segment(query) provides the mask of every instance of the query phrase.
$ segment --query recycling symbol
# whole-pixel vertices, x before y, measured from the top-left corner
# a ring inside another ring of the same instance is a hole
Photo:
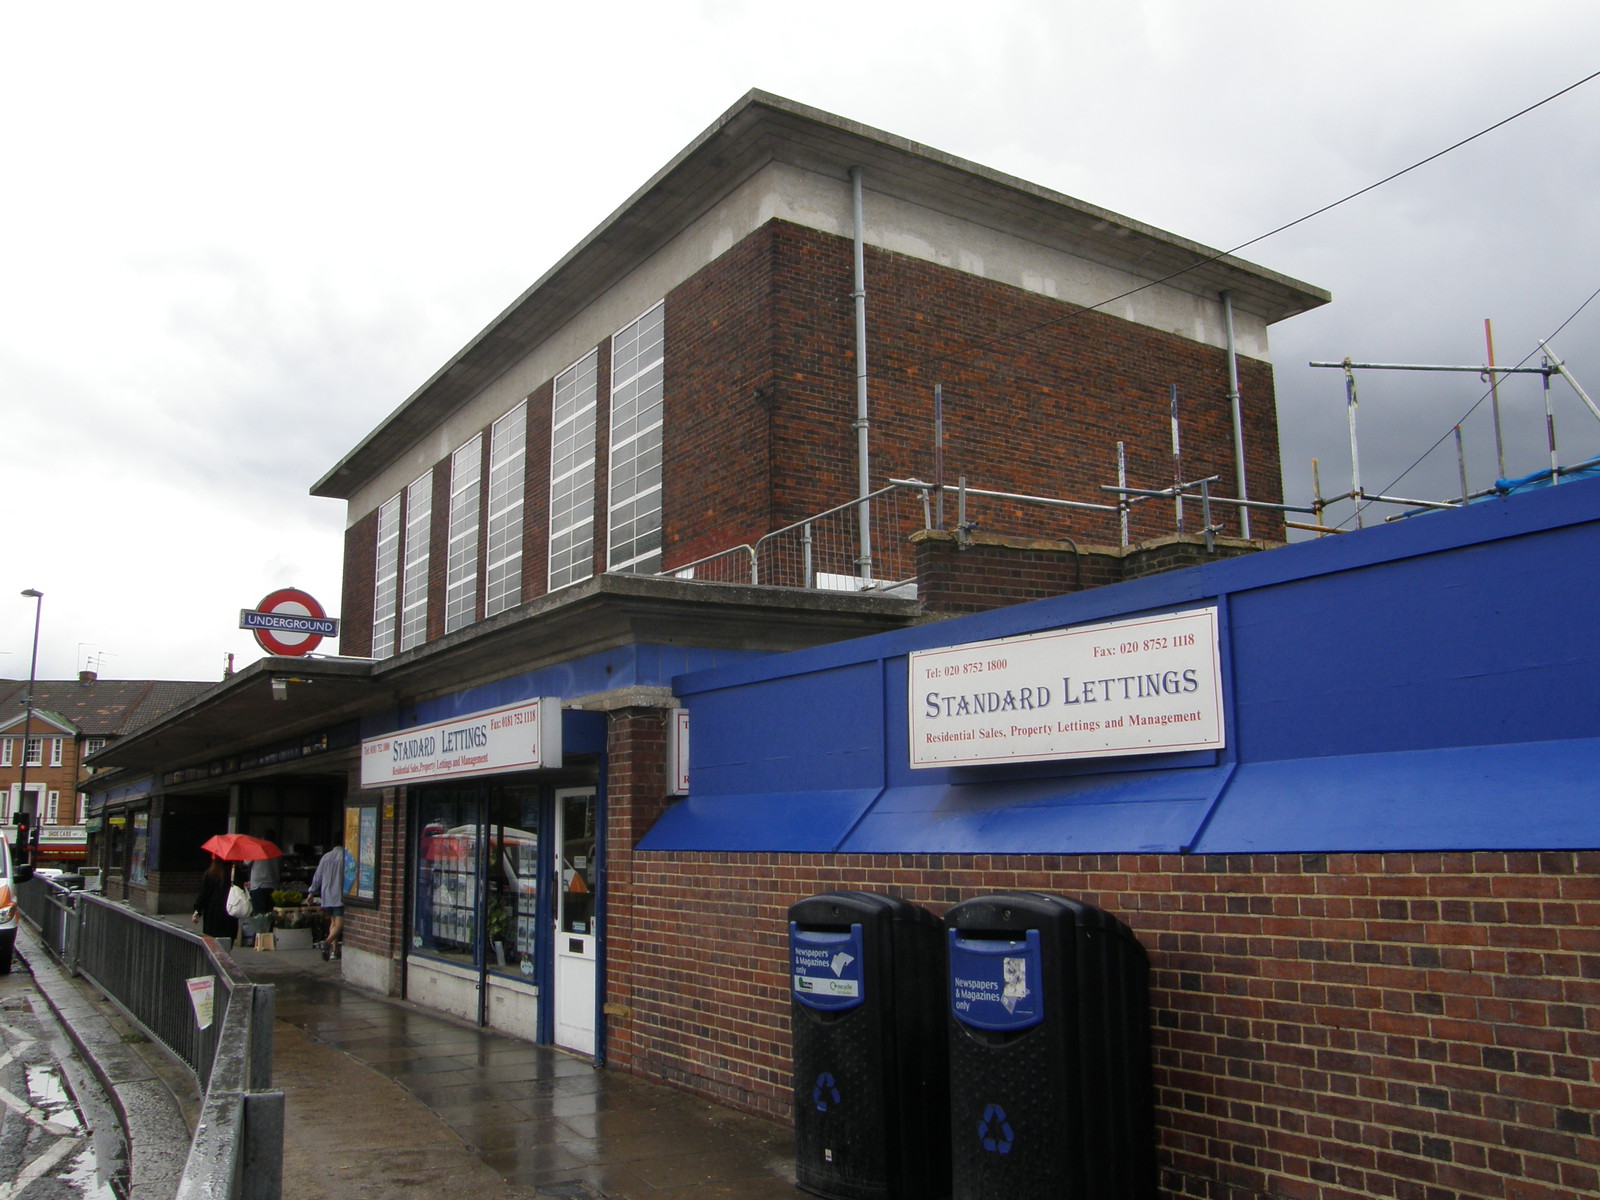
[[[988,1104],[978,1125],[978,1136],[984,1150],[1002,1155],[1009,1154],[1014,1142],[1014,1134],[1003,1108],[995,1104]]]
[[[832,1107],[837,1107],[841,1101],[841,1096],[833,1076],[829,1073],[824,1072],[819,1075],[813,1090],[813,1101],[818,1112],[825,1113]]]

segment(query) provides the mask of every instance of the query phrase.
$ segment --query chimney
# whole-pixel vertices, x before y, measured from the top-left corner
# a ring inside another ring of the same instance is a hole
[[[78,680],[80,684],[88,684],[97,681],[97,673],[92,670],[81,670],[78,674]]]

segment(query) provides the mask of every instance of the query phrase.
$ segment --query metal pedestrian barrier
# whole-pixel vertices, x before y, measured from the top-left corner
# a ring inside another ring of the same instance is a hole
[[[273,986],[252,984],[209,939],[137,912],[126,906],[37,877],[19,887],[18,903],[44,943],[69,973],[84,976],[143,1033],[162,1045],[189,1070],[205,1093],[176,1200],[281,1200],[285,1097],[272,1086],[272,1033],[275,1000]]]

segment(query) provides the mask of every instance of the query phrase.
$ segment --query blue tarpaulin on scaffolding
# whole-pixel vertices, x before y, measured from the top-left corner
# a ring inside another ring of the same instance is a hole
[[[1544,470],[1516,478],[1496,480],[1495,489],[1501,495],[1509,495],[1552,486],[1555,482],[1565,483],[1585,479],[1600,477],[1600,458],[1557,471],[1554,479],[1550,470]]]

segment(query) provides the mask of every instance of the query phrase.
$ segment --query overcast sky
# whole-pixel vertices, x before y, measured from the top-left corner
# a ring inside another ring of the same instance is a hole
[[[279,586],[302,586],[338,613],[344,505],[307,494],[326,470],[532,282],[751,87],[758,87],[1021,177],[1220,249],[1232,248],[1438,152],[1600,69],[1600,4],[1495,0],[1056,2],[610,3],[573,17],[571,4],[287,3],[269,7],[155,2],[0,5],[0,102],[6,182],[0,193],[0,425],[9,548],[0,561],[0,677],[26,678],[36,606],[20,590],[43,591],[38,677],[219,679],[229,652],[241,667],[262,655],[237,616]],[[1600,288],[1600,79],[1386,186],[1244,251],[1242,257],[1332,291],[1333,304],[1272,330],[1287,493],[1306,501],[1313,455],[1329,494],[1350,487],[1343,377],[1308,360],[1483,364],[1488,317],[1501,366],[1528,358]],[[1451,428],[1486,391],[1477,375],[1362,374],[1361,467],[1367,489],[1438,499],[1458,488]],[[1510,474],[1545,464],[1542,384],[1535,375],[1501,387]],[[1600,299],[1562,328],[1552,344],[1590,395],[1600,397]],[[1551,387],[1563,463],[1600,455],[1600,424],[1560,379]],[[1464,426],[1472,488],[1496,475],[1487,403]],[[1446,445],[1399,479],[1441,437]]]

